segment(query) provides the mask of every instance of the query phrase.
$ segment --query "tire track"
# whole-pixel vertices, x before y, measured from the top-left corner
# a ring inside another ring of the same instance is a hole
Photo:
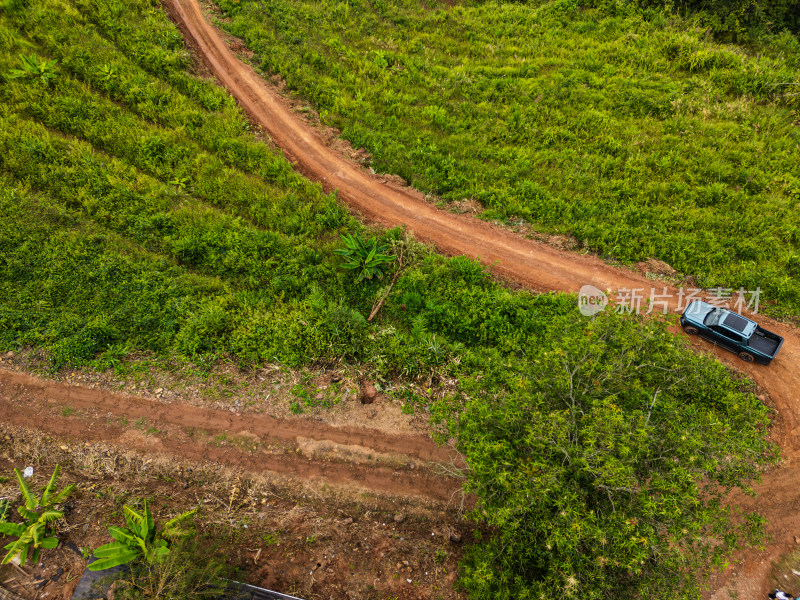
[[[101,390],[37,379],[24,374],[0,370],[0,421],[12,425],[36,429],[58,437],[82,441],[105,442],[146,452],[166,453],[194,461],[219,463],[256,472],[271,472],[299,479],[320,479],[328,484],[360,488],[389,495],[412,496],[446,502],[460,489],[460,481],[435,475],[426,469],[396,468],[303,458],[293,450],[288,452],[246,451],[230,446],[214,446],[187,435],[187,430],[202,429],[210,438],[216,434],[243,433],[256,434],[265,442],[282,442],[294,445],[298,437],[366,447],[377,452],[402,454],[426,460],[449,461],[451,456],[448,450],[420,436],[387,435],[374,430],[354,428],[339,428],[302,420],[285,420],[251,414],[241,415],[179,403],[168,404],[137,397],[121,395]],[[147,423],[161,428],[152,435],[145,435],[136,428],[122,425],[140,418],[147,419]],[[59,409],[69,406],[86,416],[63,416]]]
[[[321,441],[330,441],[338,444],[364,446],[377,452],[404,454],[424,461],[449,462],[454,456],[452,449],[440,446],[430,439],[421,436],[390,434],[378,430],[358,427],[338,427],[301,419],[283,419],[252,413],[242,414],[179,403],[167,403],[130,395],[114,393],[106,390],[62,383],[36,378],[26,374],[0,369],[0,397],[5,396],[5,401],[21,401],[28,395],[46,397],[49,401],[83,410],[96,410],[134,419],[145,418],[189,429],[193,428],[234,433],[249,432],[269,439],[295,443],[298,437]]]

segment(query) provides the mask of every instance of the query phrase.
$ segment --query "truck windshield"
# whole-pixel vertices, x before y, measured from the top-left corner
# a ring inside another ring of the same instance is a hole
[[[708,326],[713,326],[718,325],[720,320],[724,313],[721,309],[715,309],[708,314],[703,323]]]

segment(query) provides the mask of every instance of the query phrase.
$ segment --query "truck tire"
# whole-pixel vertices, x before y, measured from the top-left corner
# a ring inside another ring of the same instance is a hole
[[[754,357],[751,353],[745,352],[741,352],[740,351],[739,356],[743,361],[748,362],[752,362],[754,361]]]
[[[689,325],[688,325],[684,327],[684,331],[689,335],[695,335],[699,334],[699,329],[696,327]]]

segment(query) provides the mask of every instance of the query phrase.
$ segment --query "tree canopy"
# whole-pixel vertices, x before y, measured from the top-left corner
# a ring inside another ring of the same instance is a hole
[[[722,565],[733,548],[757,540],[763,522],[756,514],[737,514],[723,502],[731,488],[745,488],[777,454],[765,437],[768,409],[757,399],[747,381],[734,378],[720,363],[687,351],[663,321],[649,320],[643,328],[638,318],[603,313],[592,319],[566,318],[542,346],[528,349],[533,356],[522,370],[499,364],[495,372],[476,373],[450,408],[449,425],[469,465],[466,489],[480,498],[473,516],[495,530],[490,539],[469,549],[462,567],[462,583],[474,598],[695,598],[709,569]]]

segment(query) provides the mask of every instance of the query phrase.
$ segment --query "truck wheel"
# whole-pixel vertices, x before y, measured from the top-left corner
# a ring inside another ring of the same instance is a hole
[[[684,327],[684,331],[689,335],[696,335],[699,333],[699,329],[693,326],[689,325],[688,325]]]
[[[740,351],[739,356],[743,361],[748,362],[753,362],[755,357],[751,354],[747,352],[741,352]]]

